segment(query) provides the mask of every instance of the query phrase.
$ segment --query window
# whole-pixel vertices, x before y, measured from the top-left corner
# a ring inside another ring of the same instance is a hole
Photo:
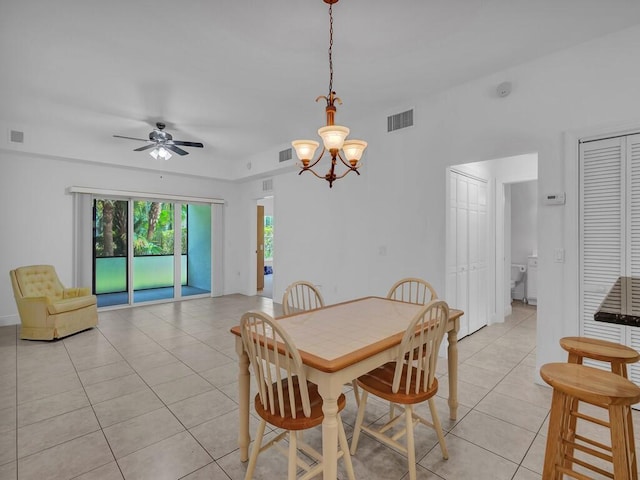
[[[273,256],[273,217],[269,215],[264,215],[264,256],[265,260],[272,260]]]

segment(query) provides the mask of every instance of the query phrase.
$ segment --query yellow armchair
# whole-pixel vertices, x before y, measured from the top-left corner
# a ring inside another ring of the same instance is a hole
[[[96,326],[98,321],[96,296],[92,295],[89,288],[64,288],[59,279],[52,265],[33,265],[11,269],[10,274],[14,295],[21,321],[21,338],[36,340],[49,340],[66,336],[76,332]]]

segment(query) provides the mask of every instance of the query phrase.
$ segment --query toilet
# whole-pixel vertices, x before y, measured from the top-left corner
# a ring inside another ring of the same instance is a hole
[[[523,281],[527,268],[527,266],[523,264],[511,264],[511,275],[510,288],[513,289],[520,283]]]

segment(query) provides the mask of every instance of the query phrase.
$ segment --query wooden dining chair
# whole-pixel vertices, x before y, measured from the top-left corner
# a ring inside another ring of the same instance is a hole
[[[410,480],[416,480],[416,464],[414,438],[414,426],[420,423],[435,429],[444,460],[449,458],[445,440],[434,401],[434,397],[438,389],[438,383],[435,373],[439,348],[444,335],[449,313],[448,305],[444,301],[436,300],[427,304],[415,317],[406,329],[395,360],[373,370],[357,379],[358,385],[362,391],[350,452],[355,455],[361,431],[364,431],[382,442],[407,455]],[[362,425],[369,393],[395,404],[404,406],[404,414],[399,414],[378,429]],[[431,421],[417,415],[413,406],[428,400],[431,417]],[[404,419],[406,425],[398,432],[389,432],[392,427],[396,427]],[[403,436],[407,439],[404,445],[397,440]],[[407,355],[411,360],[407,362]]]
[[[415,304],[424,305],[438,298],[437,293],[430,283],[420,278],[408,277],[400,280],[393,285],[387,294],[387,298]]]
[[[396,282],[390,289],[386,298],[420,305],[425,305],[438,298],[437,293],[430,283],[422,279],[413,277],[407,277]],[[390,404],[389,414],[390,418],[394,417],[395,406]],[[359,403],[359,393],[357,387],[354,385],[354,391],[358,405]]]
[[[322,455],[298,437],[297,433],[320,425],[324,417],[322,410],[323,402],[316,385],[307,381],[300,355],[289,335],[273,318],[263,312],[249,311],[242,316],[240,324],[242,341],[257,383],[258,392],[255,398],[255,410],[261,419],[251,451],[246,473],[245,480],[250,480],[255,469],[258,455],[272,446],[288,457],[288,480],[295,480],[298,466],[305,471],[300,480],[310,479],[323,471]],[[345,431],[340,414],[338,413],[338,437],[340,448],[338,459],[343,457],[349,480],[355,479]],[[267,423],[283,431],[273,439],[262,445],[263,437]],[[298,454],[298,449],[317,461],[315,464],[306,463]],[[343,393],[338,399],[338,412],[345,408],[346,400]],[[288,451],[279,442],[288,437],[289,446]]]
[[[297,312],[310,310],[320,308],[324,306],[324,301],[320,292],[313,284],[307,281],[296,281],[288,286],[284,293],[282,302],[284,315],[288,315]]]
[[[296,281],[288,286],[285,291],[282,302],[284,315],[288,315],[293,313],[315,309],[324,307],[324,301],[322,296],[318,289],[312,283],[305,281]],[[359,395],[355,379],[352,383],[353,392],[356,400],[356,404],[359,404]]]

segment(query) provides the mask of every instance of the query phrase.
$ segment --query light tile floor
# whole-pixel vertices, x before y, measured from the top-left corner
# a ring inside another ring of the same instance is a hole
[[[250,309],[260,309],[279,316],[281,306],[264,297],[230,296],[99,312],[99,327],[52,343],[18,340],[18,326],[0,327],[0,479],[208,479],[243,479],[246,465],[240,462],[237,447],[237,362],[230,328],[238,323],[241,314]],[[418,478],[517,480],[540,479],[551,391],[532,382],[535,372],[536,311],[533,307],[514,304],[513,314],[502,324],[489,326],[459,342],[459,413],[457,422],[448,421],[446,360],[439,361],[440,392],[437,403],[449,450],[450,460],[442,459],[434,432],[424,427],[416,430]],[[364,434],[353,460],[357,478],[392,480],[407,478],[406,458]],[[255,479],[286,478],[286,460],[273,450],[259,456]],[[386,404],[370,399],[365,421],[376,423],[389,411]],[[350,438],[356,412],[354,398],[348,390],[348,405],[342,415]],[[306,437],[312,444],[322,445],[319,428]],[[259,422],[252,418],[252,433]],[[347,478],[340,465],[340,478]]]

